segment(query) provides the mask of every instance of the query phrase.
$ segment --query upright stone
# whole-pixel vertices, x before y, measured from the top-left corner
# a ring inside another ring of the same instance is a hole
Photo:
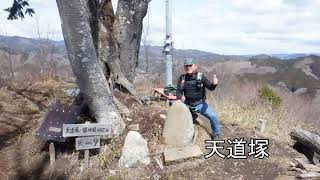
[[[119,167],[136,167],[140,166],[147,165],[150,163],[149,150],[147,144],[147,142],[138,132],[134,131],[130,131],[126,137],[124,145],[122,152],[122,154],[119,161]]]
[[[169,145],[180,146],[184,146],[192,143],[195,131],[194,129],[192,116],[188,108],[184,103],[180,102],[175,102],[171,107],[168,112],[166,118],[164,126],[163,135],[164,142]]]

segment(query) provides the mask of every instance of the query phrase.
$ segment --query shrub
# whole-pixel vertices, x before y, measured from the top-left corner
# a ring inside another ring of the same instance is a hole
[[[271,104],[272,108],[275,109],[279,108],[281,104],[282,100],[281,99],[270,87],[266,86],[263,87],[263,88],[259,90],[258,95],[260,99],[261,99],[263,103],[266,103]]]

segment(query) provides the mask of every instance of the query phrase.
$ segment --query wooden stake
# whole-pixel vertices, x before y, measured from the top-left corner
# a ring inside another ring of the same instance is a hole
[[[53,167],[55,162],[55,149],[54,142],[51,142],[49,145],[49,150],[50,162],[50,166]]]
[[[84,150],[84,167],[87,168],[88,168],[89,164],[89,150]]]

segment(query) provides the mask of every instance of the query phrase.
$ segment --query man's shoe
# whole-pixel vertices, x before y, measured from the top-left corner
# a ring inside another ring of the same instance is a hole
[[[211,139],[214,140],[220,140],[220,134],[211,134]]]

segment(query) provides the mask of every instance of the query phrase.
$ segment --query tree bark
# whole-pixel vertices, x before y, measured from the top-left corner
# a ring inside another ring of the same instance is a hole
[[[93,115],[99,123],[107,123],[112,124],[112,131],[115,136],[121,134],[124,128],[124,123],[113,102],[113,97],[111,92],[101,64],[99,63],[94,43],[90,24],[89,15],[90,9],[86,0],[57,0],[57,2],[61,20],[63,33],[68,54],[74,75],[81,92],[84,94],[84,98]],[[98,52],[99,57],[102,54]]]
[[[290,136],[295,140],[304,146],[305,146],[305,151],[309,151],[304,153],[310,154],[310,152],[312,157],[307,157],[309,158],[314,162],[312,163],[319,164],[320,162],[319,163],[320,145],[320,136],[314,134],[309,132],[302,129],[295,129],[290,132]]]
[[[116,17],[114,13],[112,5],[111,0],[106,0],[101,3],[90,1],[91,13],[91,18],[92,36],[95,37],[94,39],[96,50],[100,64],[102,64],[105,75],[109,82],[111,89],[115,86],[119,86],[120,88],[125,90],[135,97],[136,101],[140,103],[140,99],[134,87],[129,80],[133,80],[135,68],[137,67],[137,63],[138,57],[136,55],[139,51],[140,46],[142,22],[145,15],[148,1],[141,1],[130,2],[138,6],[138,2],[144,4],[143,8],[136,8],[138,16],[133,19],[138,22],[131,26],[137,27],[134,29],[139,29],[141,30],[135,34],[138,38],[140,43],[129,45],[127,39],[121,39],[117,38],[117,33],[119,28],[126,29],[126,24],[117,24]],[[122,43],[123,47],[128,47],[130,46],[135,47],[136,51],[130,51],[126,52],[126,49],[121,48],[117,45]],[[118,5],[118,11],[129,13],[129,9],[123,9]],[[130,13],[134,12],[131,7]],[[130,69],[126,68],[130,64]],[[125,51],[126,56],[121,56],[123,55]],[[119,4],[123,3],[119,0]],[[118,13],[117,16],[121,16]]]
[[[119,0],[118,3],[116,15],[115,20],[113,25],[114,29],[114,33],[117,43],[118,52],[118,56],[120,60],[120,65],[121,69],[125,76],[129,81],[133,80],[135,73],[135,69],[138,65],[138,59],[142,30],[142,25],[143,25],[142,21],[145,16],[147,12],[148,4],[151,0]]]

